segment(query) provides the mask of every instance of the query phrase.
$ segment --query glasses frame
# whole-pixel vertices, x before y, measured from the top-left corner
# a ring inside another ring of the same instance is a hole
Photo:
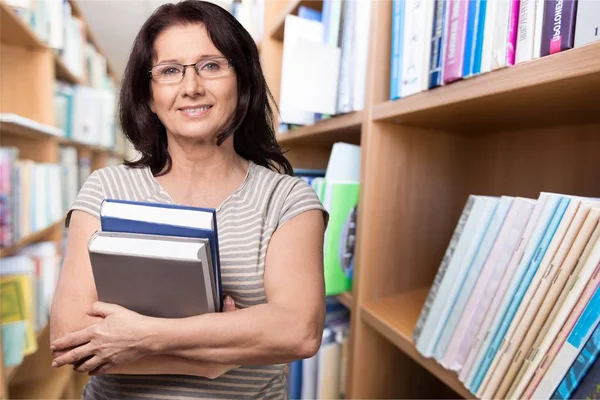
[[[149,78],[157,82],[178,83],[184,79],[186,71],[188,67],[193,67],[196,73],[199,77],[206,78],[201,75],[200,71],[197,66],[201,63],[204,62],[219,59],[223,59],[227,61],[227,69],[233,68],[233,61],[225,57],[215,57],[207,59],[198,61],[196,63],[188,64],[171,63],[165,64],[158,64],[154,65],[149,69],[147,73]],[[152,73],[153,69],[162,65],[171,65],[182,66],[183,70],[182,74],[179,80],[167,81],[162,81],[155,79]]]

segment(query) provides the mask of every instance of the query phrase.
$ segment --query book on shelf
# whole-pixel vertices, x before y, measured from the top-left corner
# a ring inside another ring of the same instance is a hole
[[[503,1],[481,0],[393,0],[391,6],[390,74],[389,99],[394,100],[408,96],[505,67],[553,54],[600,40],[600,27],[597,16],[600,9],[596,0],[507,0]],[[402,90],[402,84],[410,82],[414,90]],[[417,91],[418,82],[429,82]],[[427,67],[421,68],[423,56]]]
[[[216,214],[216,210],[212,209],[153,203],[106,199],[101,204],[100,217],[102,233],[95,239],[102,244],[102,254],[111,256],[99,256],[91,240],[90,251],[94,273],[102,274],[103,286],[97,288],[99,295],[103,293],[110,294],[112,299],[127,301],[143,301],[135,304],[147,312],[160,308],[161,313],[170,311],[173,315],[179,312],[177,304],[173,302],[179,291],[184,291],[189,296],[188,306],[197,311],[198,307],[205,306],[205,312],[222,311],[223,300]],[[118,274],[125,274],[132,278],[138,277],[140,284],[139,289],[150,296],[131,296],[126,293],[127,287],[116,288],[120,278]],[[168,283],[171,279],[159,279],[168,275],[174,267],[186,272],[179,280],[172,285]],[[149,305],[145,305],[144,301],[152,299],[152,292],[160,290],[162,294],[161,300],[171,300],[163,307],[153,302]],[[154,277],[140,276],[144,263],[152,264]],[[128,251],[128,245],[119,245],[119,241],[131,243],[130,247],[136,251]],[[116,264],[122,266],[116,271],[109,267]],[[204,301],[200,303],[191,300],[199,297]],[[181,248],[181,255],[172,250],[176,248]],[[127,234],[123,236],[113,235],[118,233]]]
[[[23,248],[13,256],[2,258],[0,272],[0,299],[2,304],[0,317],[2,329],[3,362],[5,366],[12,367],[20,365],[25,356],[36,352],[38,348],[37,335],[48,325],[50,308],[60,270],[60,261],[56,242],[49,241],[36,243]]]
[[[488,197],[472,195],[468,199],[451,239],[414,331],[414,337],[417,349],[423,356],[433,358],[443,367],[457,372],[459,378],[473,395],[480,398],[549,398],[556,395],[558,389],[567,390],[567,381],[573,382],[572,376],[582,383],[596,356],[588,356],[580,361],[581,367],[574,367],[589,342],[593,346],[594,331],[600,322],[600,308],[596,302],[600,276],[600,200],[578,196],[543,192],[536,199],[502,196],[488,198],[497,200],[489,212],[477,212],[477,200]],[[568,390],[574,391],[572,383]]]

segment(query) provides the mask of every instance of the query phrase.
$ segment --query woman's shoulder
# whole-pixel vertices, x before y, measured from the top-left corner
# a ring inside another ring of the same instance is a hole
[[[130,167],[123,164],[119,165],[104,167],[96,170],[90,175],[86,181],[95,184],[101,188],[105,198],[116,198],[126,200],[143,200],[154,195],[159,190],[158,185],[152,177],[148,167]]]

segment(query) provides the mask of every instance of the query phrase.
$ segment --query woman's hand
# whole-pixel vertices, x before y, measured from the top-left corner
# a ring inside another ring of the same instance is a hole
[[[74,370],[78,372],[101,372],[116,366],[136,361],[149,353],[149,347],[146,343],[149,335],[149,324],[152,318],[141,315],[118,305],[99,302],[95,302],[88,314],[92,316],[102,317],[101,321],[82,330],[71,333],[53,342],[50,348],[56,356],[51,366],[58,367],[68,364],[75,365]]]
[[[95,302],[88,315],[103,318],[99,322],[92,325],[87,328],[67,335],[53,342],[51,348],[54,356],[53,367],[60,367],[67,364],[72,364],[76,372],[87,372],[91,375],[98,375],[116,367],[132,363],[151,353],[147,338],[151,336],[151,324],[152,318],[141,315],[118,305],[99,302]],[[232,297],[226,295],[223,312],[236,311],[235,303]],[[215,365],[215,368],[226,368],[231,369],[232,366]]]

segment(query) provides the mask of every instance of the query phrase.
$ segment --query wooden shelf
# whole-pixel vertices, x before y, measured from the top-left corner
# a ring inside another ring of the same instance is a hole
[[[359,111],[329,118],[315,123],[316,124],[296,128],[285,133],[278,133],[277,138],[278,142],[283,145],[321,145],[319,146],[331,145],[336,142],[341,141],[354,144],[360,144],[361,125],[363,120],[363,112]]]
[[[10,247],[0,249],[0,258],[7,257],[15,254],[23,247],[30,244],[37,242],[46,238],[53,232],[53,230],[59,227],[64,223],[64,219],[62,219],[39,231],[26,236],[23,238],[16,244]]]
[[[33,31],[4,1],[0,1],[0,37],[1,43],[14,46],[24,47],[32,49],[42,49],[46,48],[45,44],[41,41]]]
[[[285,19],[287,15],[297,15],[300,6],[305,6],[322,12],[323,3],[322,1],[310,0],[291,0],[280,16],[278,17],[276,22],[270,31],[269,36],[274,39],[283,40],[284,36],[285,23]]]
[[[600,121],[600,104],[598,100],[598,89],[600,85],[600,41],[585,46],[480,75],[404,98],[375,105],[373,109],[373,120],[394,122],[429,128],[455,130],[482,130],[509,129],[513,127],[524,128]]]
[[[9,389],[11,398],[20,399],[60,399],[63,393],[74,373],[73,369],[69,366],[65,366],[53,371],[51,374],[39,380],[36,380],[15,386]]]
[[[347,308],[351,311],[352,311],[353,298],[351,292],[345,292],[335,297],[337,300]]]
[[[456,373],[445,369],[433,359],[423,357],[417,350],[412,337],[415,326],[428,293],[430,289],[426,288],[409,292],[405,294],[393,296],[370,302],[362,307],[362,320],[386,338],[456,392],[464,398],[470,398],[474,397],[458,379]]]
[[[55,54],[55,58],[56,78],[58,79],[74,85],[81,85],[83,84],[82,80],[73,74],[64,63],[58,54]]]

